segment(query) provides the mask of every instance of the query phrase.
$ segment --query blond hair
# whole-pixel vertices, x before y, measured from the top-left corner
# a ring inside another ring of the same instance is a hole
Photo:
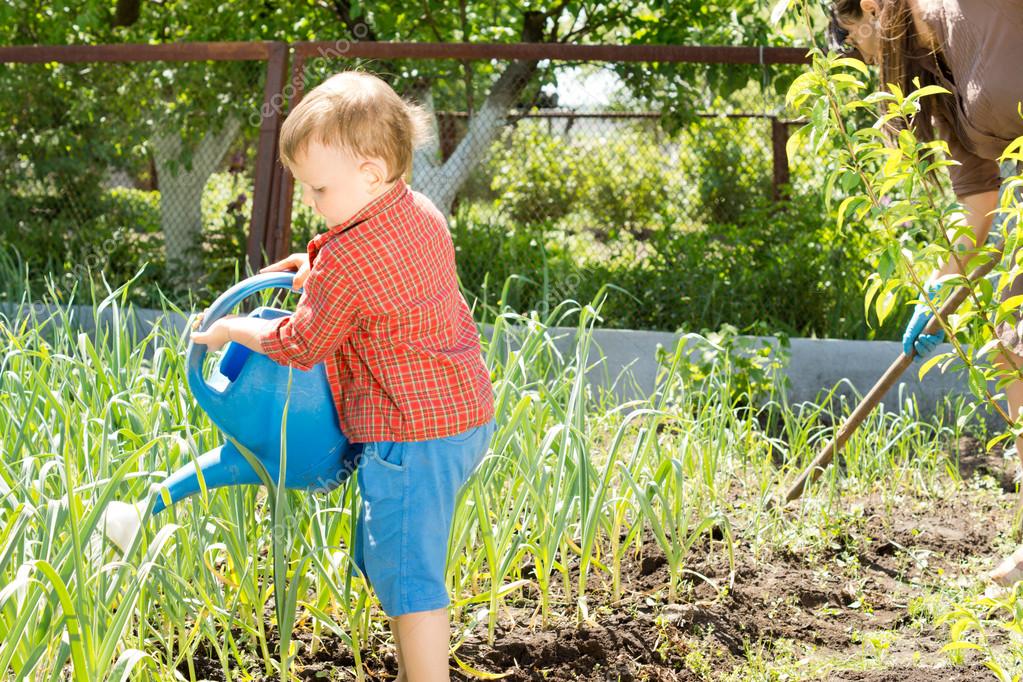
[[[293,169],[297,157],[303,153],[311,141],[339,149],[355,156],[382,159],[388,167],[389,183],[406,174],[411,168],[414,149],[422,144],[431,136],[432,130],[429,117],[423,108],[402,98],[384,81],[371,73],[358,71],[345,71],[332,76],[305,95],[283,123],[280,136],[280,153],[283,164]]]

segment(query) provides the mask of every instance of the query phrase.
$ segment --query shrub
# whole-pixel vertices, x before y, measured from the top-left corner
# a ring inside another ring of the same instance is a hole
[[[550,227],[512,227],[471,207],[460,210],[452,225],[463,285],[469,296],[494,303],[509,276],[528,273],[529,279],[516,278],[503,302],[522,310],[567,298],[589,302],[604,284],[613,284],[629,293],[613,292],[601,311],[606,327],[664,330],[720,329],[728,323],[745,332],[758,324],[796,336],[822,336],[844,338],[895,338],[901,322],[896,315],[878,330],[870,327],[864,317],[861,284],[872,269],[870,238],[847,229],[838,233],[820,198],[797,196],[786,202],[760,201],[734,222],[713,225],[701,230],[664,229],[653,235],[646,251],[629,250],[611,257],[591,257],[570,248],[565,232]]]
[[[0,194],[0,248],[17,252],[20,260],[28,270],[34,292],[45,291],[44,280],[51,275],[63,291],[88,290],[92,279],[102,291],[102,278],[113,286],[132,278],[145,263],[145,270],[132,286],[132,300],[137,305],[158,307],[162,291],[178,304],[184,304],[190,296],[205,304],[235,281],[236,267],[241,274],[245,256],[250,210],[247,193],[249,186],[247,178],[219,172],[211,177],[203,197],[204,242],[200,247],[204,266],[202,279],[197,282],[183,282],[165,262],[164,239],[160,223],[160,192],[118,187],[105,190],[89,203],[81,205],[58,193]]]
[[[689,125],[687,132],[692,145],[684,160],[689,167],[689,175],[696,189],[696,203],[693,213],[707,224],[731,223],[738,220],[772,195],[771,143],[769,135],[765,138],[765,121],[757,119],[714,119],[699,119]]]
[[[159,279],[163,245],[159,219],[158,193],[126,188],[114,188],[101,193],[92,203],[82,206],[59,195],[43,194],[5,195],[4,215],[0,215],[0,246],[6,250],[17,250],[35,283],[40,283],[46,275],[52,273],[62,289],[69,291],[76,286],[87,289],[90,274],[98,280],[101,272],[110,283],[126,281],[136,273],[142,263],[150,262],[154,264],[138,282],[136,294],[140,303],[155,302],[153,284]]]
[[[605,226],[607,240],[617,239],[624,230],[645,240],[651,231],[673,223],[678,213],[678,173],[671,173],[667,151],[657,143],[655,131],[645,126],[634,126],[610,136],[598,138],[590,148],[581,181],[585,200],[582,205],[587,224]]]
[[[545,221],[555,221],[570,213],[579,202],[579,164],[584,158],[579,147],[562,137],[546,134],[537,122],[526,121],[508,129],[494,148],[490,160],[491,189],[499,195],[498,205],[512,221],[534,224]]]

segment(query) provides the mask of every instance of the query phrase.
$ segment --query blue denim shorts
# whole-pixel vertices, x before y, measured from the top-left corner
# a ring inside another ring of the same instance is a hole
[[[491,421],[456,435],[432,440],[404,442],[369,442],[364,444],[357,471],[357,481],[361,497],[353,546],[353,561],[375,592],[385,613],[390,617],[445,607],[450,603],[445,577],[448,544],[456,502],[460,490],[487,452],[496,422]]]

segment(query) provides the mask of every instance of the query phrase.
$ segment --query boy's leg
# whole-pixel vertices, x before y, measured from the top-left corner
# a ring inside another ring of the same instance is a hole
[[[392,630],[395,636],[396,645],[400,647],[398,679],[410,682],[449,682],[449,665],[450,625],[447,607],[433,610],[408,613],[391,619]]]
[[[389,624],[395,644],[395,653],[398,669],[398,673],[396,678],[397,682],[408,682],[407,670],[403,658],[400,640],[400,636],[395,618],[389,618]]]
[[[448,609],[449,599],[445,582],[446,553],[457,494],[462,484],[485,453],[495,424],[491,422],[452,437],[425,441],[372,443],[365,446],[358,482],[363,502],[361,546],[366,572],[385,612],[390,616],[396,645],[400,680],[411,682],[447,681],[450,632]]]

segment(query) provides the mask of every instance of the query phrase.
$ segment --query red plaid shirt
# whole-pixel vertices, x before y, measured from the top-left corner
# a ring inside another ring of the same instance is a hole
[[[458,286],[453,245],[443,214],[427,198],[399,179],[394,186],[362,208],[356,215],[312,239],[307,246],[311,269],[294,314],[281,320],[259,338],[263,352],[277,362],[306,370],[323,360],[344,434],[352,442],[425,440],[450,436],[490,421],[494,414],[494,401],[489,372],[482,358],[478,330]]]

